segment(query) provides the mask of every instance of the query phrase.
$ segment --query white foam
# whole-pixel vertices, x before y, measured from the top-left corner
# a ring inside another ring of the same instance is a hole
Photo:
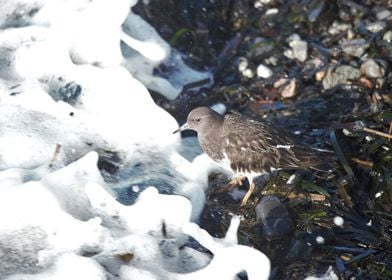
[[[247,270],[249,279],[262,279],[269,276],[269,264],[265,256],[254,249],[237,245],[236,233],[239,221],[236,217],[224,240],[213,239],[195,226],[204,205],[209,172],[220,168],[204,154],[191,159],[176,152],[181,143],[180,136],[171,134],[179,126],[173,117],[155,104],[145,85],[156,90],[169,99],[174,99],[186,84],[211,77],[210,73],[197,72],[185,65],[180,54],[171,49],[150,25],[129,9],[138,2],[133,0],[95,0],[10,1],[3,1],[0,13],[0,26],[12,26],[0,32],[0,161],[0,279],[162,279],[160,275],[167,275],[167,279],[211,279],[223,271],[224,279],[233,279],[240,268]],[[214,253],[213,257],[184,246],[190,234]],[[175,71],[166,79],[154,76],[153,69],[161,63],[169,63]],[[140,196],[130,205],[121,204],[119,193],[133,191]],[[98,170],[98,162],[103,169],[113,164],[114,176],[109,169]],[[234,266],[231,270],[224,269],[224,262]],[[129,44],[120,48],[120,40]],[[22,10],[25,14],[17,19]],[[194,228],[189,231],[183,231],[188,227]]]

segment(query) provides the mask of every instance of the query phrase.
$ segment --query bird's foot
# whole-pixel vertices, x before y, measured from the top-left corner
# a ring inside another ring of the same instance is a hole
[[[222,187],[217,190],[216,193],[221,193],[227,191],[232,191],[235,187],[244,185],[243,184],[243,182],[245,178],[245,176],[239,176],[230,181],[229,183]]]

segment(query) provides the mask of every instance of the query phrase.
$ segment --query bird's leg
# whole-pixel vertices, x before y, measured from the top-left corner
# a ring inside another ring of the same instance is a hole
[[[218,190],[215,192],[220,193],[226,191],[231,191],[237,186],[242,186],[243,182],[243,181],[245,178],[245,176],[238,176],[229,182],[229,183],[222,187]]]
[[[249,184],[249,188],[247,192],[243,198],[241,203],[241,207],[244,207],[247,203],[248,200],[253,192],[255,188],[255,184],[254,184],[253,180],[250,180]]]

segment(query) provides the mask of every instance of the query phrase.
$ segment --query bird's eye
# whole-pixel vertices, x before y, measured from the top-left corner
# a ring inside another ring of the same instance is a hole
[[[199,118],[198,118],[193,120],[197,123],[198,123],[202,120]]]

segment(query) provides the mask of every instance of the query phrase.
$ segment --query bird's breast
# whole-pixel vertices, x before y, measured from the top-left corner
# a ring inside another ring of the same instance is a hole
[[[215,161],[219,163],[223,158],[224,157],[221,151],[221,144],[215,138],[211,137],[212,138],[203,137],[199,137],[199,142],[202,149],[207,155]]]

